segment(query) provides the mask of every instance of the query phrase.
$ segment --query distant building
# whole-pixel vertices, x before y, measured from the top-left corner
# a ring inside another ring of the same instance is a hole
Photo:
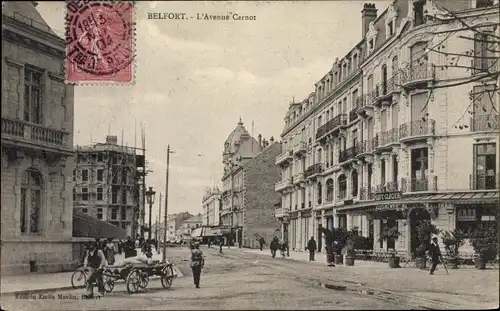
[[[136,154],[135,148],[118,145],[116,136],[107,136],[105,143],[100,143],[90,146],[76,146],[76,165],[73,176],[74,183],[73,198],[75,210],[112,224],[126,230],[128,236],[135,237],[135,233],[145,224],[139,223],[140,213],[143,209],[142,190],[143,185],[142,181],[144,165],[144,156]]]
[[[202,201],[203,211],[203,220],[202,222],[203,226],[215,226],[219,225],[220,219],[220,211],[221,207],[220,196],[220,190],[216,187],[207,189]]]
[[[188,241],[192,239],[191,234],[192,231],[197,228],[201,227],[203,222],[203,215],[200,213],[187,219],[182,223],[179,229],[179,238],[183,240],[184,241]]]
[[[182,235],[180,229],[183,222],[188,219],[194,216],[188,212],[183,212],[181,213],[169,214],[167,217],[167,240],[176,239],[180,239]],[[158,236],[160,241],[164,240],[163,239],[164,226],[164,222],[161,222],[158,231]],[[153,229],[153,233],[156,226],[154,224]]]
[[[64,83],[65,49],[65,40],[56,35],[36,9],[37,2],[32,1],[2,2],[2,71],[1,144],[2,165],[1,170],[1,236],[2,240],[1,263],[2,275],[36,272],[55,272],[72,267],[72,218],[71,173],[73,169],[73,155],[74,87]]]
[[[222,203],[221,216],[221,225],[232,228],[236,244],[246,247],[257,247],[256,235],[263,236],[268,242],[275,234],[276,230],[280,228],[280,224],[274,216],[274,204],[281,197],[274,190],[275,183],[281,179],[280,171],[275,165],[275,158],[281,151],[281,145],[272,138],[267,142],[259,133],[258,142],[248,133],[240,119],[237,126],[225,141],[223,154],[224,172],[222,179],[223,189],[221,196]]]

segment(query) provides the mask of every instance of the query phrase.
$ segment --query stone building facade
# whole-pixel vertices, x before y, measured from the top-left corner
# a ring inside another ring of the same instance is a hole
[[[341,227],[356,229],[364,236],[372,239],[375,250],[395,249],[401,252],[413,253],[418,243],[414,229],[421,220],[430,219],[439,229],[470,228],[481,222],[494,222],[498,207],[499,171],[498,117],[499,97],[485,68],[498,72],[498,64],[488,62],[494,55],[482,58],[470,56],[488,53],[486,48],[473,40],[478,34],[465,27],[461,21],[474,25],[483,25],[485,32],[499,30],[491,27],[492,21],[498,23],[498,1],[456,1],[436,0],[418,1],[396,0],[378,16],[375,4],[365,4],[362,11],[362,36],[360,42],[341,59],[336,60],[332,68],[316,85],[315,92],[300,103],[292,103],[286,116],[283,134],[283,152],[275,160],[282,170],[282,179],[275,187],[282,196],[282,206],[276,209],[276,217],[281,220],[293,248],[303,250],[311,234],[321,241],[320,224],[328,228]],[[379,241],[381,229],[395,226],[401,234],[397,240]],[[451,9],[455,18],[446,15]],[[463,83],[452,86],[457,80]]]
[[[57,36],[45,22],[36,9],[36,2],[7,2],[2,4],[2,129],[1,210],[2,224],[1,228],[2,248],[1,262],[2,274],[22,274],[31,272],[58,271],[72,267],[72,192],[73,148],[74,88],[64,83],[65,40]]]
[[[274,203],[279,200],[279,196],[274,190],[274,183],[280,179],[280,171],[274,164],[274,159],[281,151],[281,145],[272,138],[268,141],[259,136],[257,141],[248,133],[240,119],[238,125],[228,137],[224,145],[223,157],[224,169],[221,198],[222,204],[220,225],[232,227],[233,237],[236,245],[247,247],[256,247],[256,234],[262,236],[268,241],[273,237],[277,228],[279,231],[279,224],[274,217]]]
[[[221,207],[220,198],[220,191],[217,187],[213,187],[206,190],[206,192],[202,199],[203,213],[203,218],[202,225],[211,227],[214,226],[218,226],[220,221],[220,211]]]

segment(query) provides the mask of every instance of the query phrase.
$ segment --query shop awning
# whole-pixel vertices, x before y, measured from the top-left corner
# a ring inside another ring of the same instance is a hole
[[[405,197],[397,200],[377,201],[370,201],[358,202],[354,204],[337,208],[336,211],[339,212],[354,211],[360,209],[364,209],[362,211],[375,210],[377,206],[381,206],[385,205],[392,206],[397,206],[405,204],[432,203],[450,203],[469,204],[492,203],[498,203],[499,199],[499,193],[496,189],[495,191],[485,191],[463,192],[457,192],[441,194],[436,194],[420,196]]]

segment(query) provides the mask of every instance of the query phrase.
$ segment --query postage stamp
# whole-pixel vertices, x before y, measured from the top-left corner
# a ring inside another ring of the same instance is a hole
[[[67,83],[83,84],[87,83],[112,84],[128,84],[133,82],[134,74],[134,21],[134,1],[66,1],[66,79]]]

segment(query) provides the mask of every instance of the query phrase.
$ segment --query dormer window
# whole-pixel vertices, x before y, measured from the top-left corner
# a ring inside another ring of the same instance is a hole
[[[375,42],[377,38],[378,34],[378,30],[375,26],[373,22],[370,22],[366,36],[368,50],[367,53],[372,53],[375,48]]]
[[[418,0],[413,3],[414,15],[414,26],[418,26],[424,24],[425,22],[425,17],[424,15],[426,0]]]
[[[394,30],[393,21],[390,21],[387,26],[388,26],[388,36],[392,36],[394,34]]]
[[[394,35],[395,33],[396,27],[397,11],[393,4],[391,4],[388,9],[385,21],[386,23],[386,38],[388,38]]]
[[[374,39],[370,39],[372,40],[369,40],[369,50],[373,50],[374,46]]]

